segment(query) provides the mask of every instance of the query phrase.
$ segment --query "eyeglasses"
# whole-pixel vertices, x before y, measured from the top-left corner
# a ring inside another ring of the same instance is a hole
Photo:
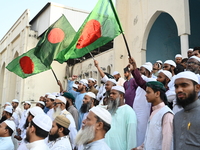
[[[157,70],[159,69],[153,68],[153,70]]]
[[[53,105],[56,106],[58,104],[63,104],[60,102],[56,102],[58,103],[54,102]]]
[[[188,62],[185,64],[190,65],[200,65],[199,63],[193,62]]]

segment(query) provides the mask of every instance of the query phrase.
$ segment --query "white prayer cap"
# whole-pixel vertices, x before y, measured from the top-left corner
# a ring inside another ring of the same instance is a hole
[[[116,90],[119,91],[123,93],[125,93],[125,91],[124,87],[120,86],[114,86],[113,85],[112,90]]]
[[[52,121],[50,117],[48,115],[44,114],[39,114],[41,115],[36,115],[33,119],[32,121],[40,128],[48,132],[51,130],[52,126]]]
[[[47,93],[44,95],[50,95],[52,93]]]
[[[173,66],[176,67],[176,63],[172,60],[167,60],[163,63],[166,64],[168,64]]]
[[[112,76],[116,75],[120,73],[118,71],[114,71],[112,75],[114,75]]]
[[[114,79],[109,79],[105,82],[109,81],[115,84],[117,84],[116,80]]]
[[[39,101],[36,103],[39,103],[43,105],[44,107],[45,105],[46,104],[42,101]]]
[[[60,96],[55,98],[61,101],[65,104],[66,104],[66,100],[64,96]]]
[[[87,79],[90,80],[94,82],[96,81],[92,78]]]
[[[20,103],[19,102],[19,100],[15,99],[13,99],[12,102]]]
[[[13,107],[11,106],[6,106],[4,110],[4,111],[8,112],[12,114],[13,112]]]
[[[196,56],[191,56],[189,59],[193,58],[200,62],[200,58]]]
[[[87,95],[92,98],[96,99],[96,95],[92,92],[88,92],[84,95]]]
[[[11,106],[11,103],[10,102],[6,102],[5,105],[7,105]]]
[[[171,80],[172,76],[171,72],[166,70],[159,70],[158,73],[162,72],[164,74]]]
[[[153,66],[151,62],[146,62],[145,65],[148,65]]]
[[[182,78],[189,79],[194,81],[199,84],[199,82],[198,78],[196,74],[190,71],[186,71],[178,73],[175,77],[175,78],[174,82],[176,79]]]
[[[93,107],[88,111],[91,111],[100,118],[104,121],[109,124],[111,124],[112,118],[111,114],[108,112],[109,111],[99,106],[95,106],[97,107]]]
[[[193,51],[193,48],[189,48],[188,51]]]
[[[79,83],[83,84],[83,85],[87,86],[88,82],[86,79],[81,79]]]
[[[7,121],[4,121],[8,127],[9,127],[13,130],[11,131],[15,131],[16,127],[14,121],[10,120],[5,120]]]
[[[56,92],[54,92],[51,94],[57,97],[60,96],[60,93]]]
[[[175,58],[180,57],[182,58],[182,55],[181,54],[177,54],[175,57]]]
[[[46,97],[54,100],[55,100],[56,96],[51,94],[50,94]]]
[[[142,67],[146,68],[150,73],[152,70],[152,64],[144,63],[146,64],[142,65]]]
[[[73,84],[72,87],[78,89],[78,85],[77,84]]]
[[[30,105],[31,105],[31,102],[29,101],[25,101],[24,104],[26,103]]]
[[[163,62],[160,60],[155,61],[162,64]]]
[[[39,107],[38,106],[31,108],[29,111],[34,117],[39,114],[42,115],[40,114],[44,114],[44,111]]]

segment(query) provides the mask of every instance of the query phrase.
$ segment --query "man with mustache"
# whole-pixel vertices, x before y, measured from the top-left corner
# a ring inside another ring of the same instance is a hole
[[[62,115],[60,115],[56,117],[53,122],[52,127],[49,133],[49,141],[51,141],[48,145],[50,149],[51,150],[72,150],[72,148],[69,140],[69,136],[68,136],[70,131],[69,130],[68,128],[70,124],[69,118],[68,120],[65,116]]]
[[[68,119],[70,120],[69,131],[70,129],[69,138],[70,136],[70,141],[72,145],[72,148],[76,147],[75,146],[75,139],[77,132],[77,131],[74,119],[72,115],[66,110],[66,100],[64,96],[59,96],[58,98],[57,96],[54,102],[54,112],[53,117],[55,118],[59,115],[63,115]]]
[[[85,120],[88,114],[90,109],[95,106],[97,105],[96,98],[95,94],[91,92],[87,92],[84,97],[83,99],[83,103],[80,109],[80,111],[79,116],[83,116],[78,118],[83,118],[79,120],[80,128],[82,127],[82,121]]]
[[[183,109],[175,114],[173,128],[174,126],[174,150],[199,150],[200,148],[200,120],[199,116],[200,112],[200,101],[198,97],[198,94],[200,90],[200,87],[198,77],[194,73],[189,71],[185,71],[178,74],[175,79],[174,83],[177,100],[177,105],[179,105],[183,107]]]
[[[96,107],[91,108],[86,119],[84,121],[83,119],[83,124],[82,128],[79,131],[76,138],[76,143],[79,147],[79,145],[84,145],[84,150],[111,150],[106,143],[104,139],[106,133],[110,130],[111,126],[111,122],[112,118],[110,113],[105,109],[98,106]]]
[[[111,149],[114,150],[131,150],[136,147],[136,136],[137,122],[136,115],[133,109],[128,105],[124,103],[124,97],[125,91],[123,87],[121,86],[113,86],[110,93],[110,98],[108,102],[108,111],[111,113],[112,117],[111,129],[107,132],[105,138],[106,142]]]

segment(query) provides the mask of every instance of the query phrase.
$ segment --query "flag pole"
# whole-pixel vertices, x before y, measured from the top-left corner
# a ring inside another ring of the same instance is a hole
[[[116,21],[117,21],[120,29],[123,36],[124,41],[126,46],[129,58],[131,58],[130,50],[129,49],[128,44],[122,29],[118,16],[115,10],[115,8],[112,2],[112,0],[109,0],[110,3],[114,14],[115,14]]]
[[[92,54],[88,49],[87,46],[86,48],[90,54],[93,59],[94,60],[95,60],[93,55]]]
[[[58,79],[53,69],[51,67],[51,70],[57,82],[58,82]]]

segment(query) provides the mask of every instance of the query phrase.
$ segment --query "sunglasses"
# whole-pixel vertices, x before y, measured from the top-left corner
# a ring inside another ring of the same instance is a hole
[[[58,104],[63,104],[60,102],[56,102],[58,103],[54,102],[53,105],[56,106]]]

